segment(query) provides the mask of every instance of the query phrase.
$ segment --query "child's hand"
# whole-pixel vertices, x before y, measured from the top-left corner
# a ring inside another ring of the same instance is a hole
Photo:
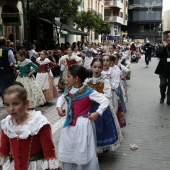
[[[88,118],[90,119],[88,120],[94,121],[98,118],[99,114],[98,112],[95,112],[91,113],[91,114]]]
[[[65,109],[57,108],[57,109],[59,116],[64,117],[66,114],[66,110]]]

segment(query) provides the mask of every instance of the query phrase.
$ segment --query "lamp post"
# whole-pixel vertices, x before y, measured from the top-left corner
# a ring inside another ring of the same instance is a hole
[[[23,14],[24,12],[24,34],[26,41],[27,49],[29,47],[30,43],[30,11],[29,4],[29,0],[24,0],[23,2],[24,4],[23,8],[24,6],[23,12],[24,10]]]
[[[159,31],[158,29],[159,39],[158,43],[162,43],[162,30],[160,29]]]

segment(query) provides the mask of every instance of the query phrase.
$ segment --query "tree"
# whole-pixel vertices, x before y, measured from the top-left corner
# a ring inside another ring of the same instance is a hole
[[[89,33],[92,29],[93,30],[98,34],[106,34],[106,35],[110,33],[111,29],[110,28],[110,24],[107,22],[103,21],[97,13],[93,11],[89,10],[87,12],[85,11],[78,12],[76,16],[73,19],[76,24],[77,24],[77,28],[79,28],[84,31],[85,31],[86,28]]]
[[[104,21],[101,19],[99,19],[98,22],[97,26],[95,28],[95,33],[103,35],[109,35],[111,31],[111,27],[109,23],[109,22]]]
[[[82,0],[31,0],[30,5],[30,10],[33,15],[34,13],[34,16],[41,17],[47,19],[52,22],[55,26],[56,27],[58,43],[59,43],[59,34],[61,33],[62,27],[63,24],[62,23],[59,29],[57,29],[57,25],[55,21],[55,17],[59,17],[61,19],[61,23],[66,22],[67,19],[71,19],[76,15],[78,10],[78,6],[80,5]]]

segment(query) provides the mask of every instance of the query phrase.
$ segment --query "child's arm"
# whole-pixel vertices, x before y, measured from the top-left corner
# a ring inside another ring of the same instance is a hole
[[[65,95],[61,95],[58,99],[57,101],[56,108],[60,117],[61,115],[62,117],[66,115],[66,113],[64,112],[67,112],[63,109],[62,108],[66,101],[66,100],[64,96]]]

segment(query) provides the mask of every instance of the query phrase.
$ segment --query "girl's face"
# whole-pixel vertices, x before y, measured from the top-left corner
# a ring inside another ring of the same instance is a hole
[[[119,47],[116,47],[116,51],[118,52],[119,51]]]
[[[109,46],[109,52],[112,53],[114,52],[114,48],[111,46]]]
[[[44,52],[41,52],[40,54],[40,58],[43,60],[47,57]]]
[[[24,101],[17,96],[17,93],[11,93],[13,94],[5,95],[4,98],[4,104],[6,107],[6,109],[8,113],[9,114],[15,119],[17,120],[18,119],[22,118],[26,112],[29,105],[29,101],[28,100]]]
[[[17,60],[21,62],[25,60],[25,56],[22,56],[18,54],[16,54]]]
[[[68,55],[72,55],[72,50],[73,49],[69,48],[68,47],[67,52]]]
[[[94,77],[96,78],[100,76],[102,71],[102,63],[98,61],[97,61],[95,62],[94,62],[91,68],[92,68],[93,76]]]
[[[103,68],[104,70],[108,70],[110,66],[110,57],[108,56],[103,56],[102,61],[103,59]]]
[[[72,76],[70,72],[68,70],[67,75],[67,82],[69,86],[75,86],[77,82],[78,78],[79,77],[76,77]]]
[[[74,49],[75,53],[76,52],[78,51],[78,47],[76,46]]]

